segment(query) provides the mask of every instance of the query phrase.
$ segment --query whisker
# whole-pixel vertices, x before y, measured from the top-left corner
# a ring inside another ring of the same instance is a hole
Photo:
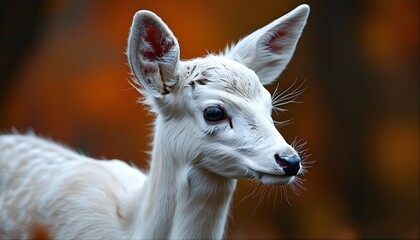
[[[288,125],[291,124],[293,119],[292,118],[284,121],[279,121],[273,120],[273,121],[276,126],[283,127]]]
[[[304,138],[298,139],[297,135],[294,140],[291,144],[292,147],[297,150],[301,150],[307,143],[306,139]]]
[[[304,148],[305,147],[307,143],[306,139],[303,138],[298,140],[297,135],[294,140],[291,144],[291,145],[298,153],[301,159],[302,170],[301,173],[302,174],[306,173],[308,168],[311,168],[312,166],[315,162],[314,160],[310,161],[308,161],[308,160],[311,155],[308,149]]]
[[[264,197],[264,196],[266,189],[267,186],[261,185],[260,186],[260,190],[258,194],[260,197],[252,213],[252,217],[254,215],[258,207],[262,201],[262,200]]]
[[[300,94],[304,92],[306,88],[303,88],[304,85],[306,81],[306,79],[304,79],[296,88],[297,82],[297,78],[288,88],[282,91],[279,90],[279,84],[277,84],[276,88],[273,93],[272,98],[272,105],[273,109],[276,113],[280,112],[284,112],[288,110],[281,106],[283,106],[292,103],[300,103],[300,102],[296,100]]]
[[[240,201],[236,203],[233,207],[234,208],[241,204],[242,203],[251,196],[254,195],[255,195],[256,185],[258,183],[252,182],[250,182],[254,184],[253,185],[249,191],[248,189],[248,191],[245,196],[246,197],[243,197]]]
[[[299,177],[296,179],[296,186],[300,188],[305,191],[307,191],[307,189],[303,184],[304,181],[306,181],[306,179],[303,179]]]
[[[307,191],[305,190],[307,190],[305,186],[303,185],[303,181],[306,181],[299,177],[296,177],[293,182],[289,185],[290,188],[296,195],[300,196],[301,190]]]
[[[300,192],[296,187],[295,183],[291,183],[289,186],[289,187],[292,191],[293,192],[297,195],[300,196]]]
[[[273,208],[273,212],[272,213],[274,214],[276,206],[277,191],[278,188],[275,188],[274,201]]]
[[[288,206],[292,206],[292,205],[289,200],[288,198],[288,194],[286,186],[282,186],[282,191],[284,195],[286,202],[290,205]]]

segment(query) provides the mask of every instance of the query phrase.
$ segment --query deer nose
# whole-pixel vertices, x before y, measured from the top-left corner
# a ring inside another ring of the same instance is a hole
[[[276,162],[279,166],[283,168],[283,172],[284,171],[286,176],[293,176],[297,175],[297,174],[300,169],[300,164],[301,160],[299,156],[296,154],[288,156],[280,156],[277,154],[275,154],[275,158]]]

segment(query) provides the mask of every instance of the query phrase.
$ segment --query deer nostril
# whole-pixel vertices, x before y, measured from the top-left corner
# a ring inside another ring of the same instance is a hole
[[[286,176],[293,176],[297,175],[297,174],[300,169],[300,162],[301,160],[299,156],[295,154],[295,155],[286,156],[282,157],[277,154],[275,154],[276,163],[281,167],[283,168],[283,172],[284,171]]]
[[[275,154],[276,163],[281,167],[283,168],[287,168],[289,166],[289,162],[288,162],[283,158],[281,157],[277,154]]]

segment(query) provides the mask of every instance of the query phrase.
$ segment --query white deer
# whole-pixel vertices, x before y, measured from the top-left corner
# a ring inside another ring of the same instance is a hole
[[[301,5],[289,13],[244,38],[218,55],[211,55],[181,62],[178,42],[169,28],[158,16],[148,10],[135,13],[128,40],[127,56],[136,84],[142,87],[145,100],[155,114],[153,148],[151,155],[150,170],[147,174],[119,160],[99,161],[77,153],[60,145],[30,134],[9,134],[0,136],[0,238],[30,238],[37,227],[45,229],[51,239],[218,239],[223,238],[228,214],[237,179],[259,179],[262,183],[272,185],[285,185],[295,181],[303,171],[298,152],[285,141],[274,125],[271,115],[273,107],[271,94],[262,86],[274,82],[290,60],[309,14],[309,6]]]

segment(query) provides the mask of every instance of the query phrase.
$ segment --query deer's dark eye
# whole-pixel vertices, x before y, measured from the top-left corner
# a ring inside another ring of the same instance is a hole
[[[209,107],[205,109],[203,115],[205,120],[209,122],[217,122],[222,120],[225,119],[225,113],[222,107]]]

